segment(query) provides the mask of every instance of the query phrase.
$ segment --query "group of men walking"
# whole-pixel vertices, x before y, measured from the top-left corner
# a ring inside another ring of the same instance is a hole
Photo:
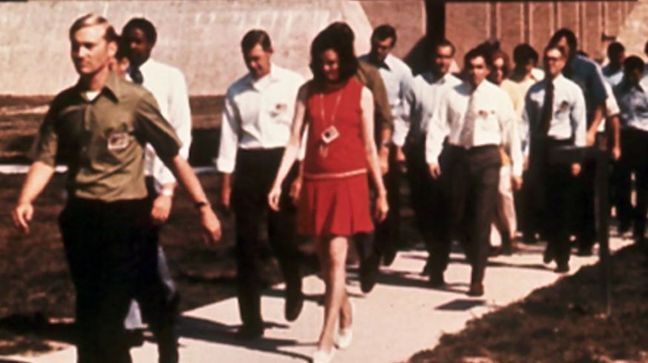
[[[480,45],[465,54],[463,79],[455,74],[454,45],[446,39],[430,46],[428,70],[414,76],[408,66],[390,53],[398,41],[395,28],[383,24],[372,33],[370,53],[360,57],[357,77],[374,94],[376,140],[390,207],[388,218],[378,225],[374,236],[357,236],[363,292],[371,291],[381,263],[390,264],[399,246],[400,182],[405,173],[415,218],[429,255],[425,270],[432,287],[443,287],[452,242],[461,242],[472,270],[468,295],[484,295],[483,282],[491,244],[490,233],[502,203],[508,203],[516,218],[511,195],[518,190],[520,226],[529,241],[538,233],[548,242],[544,262],[556,261],[556,272],[569,271],[570,235],[577,235],[579,252],[590,253],[595,240],[593,217],[593,165],[586,161],[564,162],[561,157],[569,148],[591,146],[612,130],[610,151],[618,164],[615,170],[617,210],[627,226],[632,219],[636,241],[645,244],[646,190],[648,186],[648,101],[643,61],[634,55],[621,62],[615,57],[603,73],[595,63],[577,53],[576,37],[569,29],[558,30],[542,53],[544,76],[535,68],[539,55],[528,45],[517,46],[514,56],[516,63],[507,83],[493,77],[496,71],[508,75],[507,56],[495,57],[492,47]],[[220,224],[186,159],[190,142],[191,119],[185,80],[180,70],[150,59],[157,37],[154,25],[141,17],[126,23],[120,39],[106,19],[90,14],[75,21],[70,30],[71,56],[80,78],[77,84],[56,96],[35,140],[32,164],[12,215],[16,226],[27,233],[33,213],[32,204],[52,176],[57,160],[68,164],[68,201],[59,221],[77,297],[77,323],[82,332],[78,342],[78,362],[130,362],[129,343],[123,327],[139,328],[137,304],[159,342],[160,362],[178,362],[175,320],[179,298],[158,242],[159,226],[168,219],[177,182],[188,190],[209,240],[220,239]],[[274,48],[267,32],[254,29],[241,40],[241,52],[249,72],[231,84],[226,93],[217,168],[223,175],[219,203],[235,213],[238,299],[242,325],[237,335],[245,340],[262,336],[265,330],[261,310],[260,226],[264,225],[286,282],[285,318],[291,322],[299,316],[304,298],[301,289],[301,255],[297,249],[295,200],[299,197],[302,174],[299,163],[294,165],[283,187],[280,211],[268,208],[267,196],[290,135],[297,91],[304,82],[303,77],[272,62]],[[627,192],[628,174],[634,173],[637,186],[637,206],[631,214]],[[516,223],[506,222],[502,238],[509,249]],[[352,28],[341,22],[329,25],[354,40]],[[568,223],[574,212],[579,216],[576,229]],[[573,208],[575,190],[581,208]],[[607,88],[602,74],[613,83]],[[600,129],[607,118],[605,133]]]

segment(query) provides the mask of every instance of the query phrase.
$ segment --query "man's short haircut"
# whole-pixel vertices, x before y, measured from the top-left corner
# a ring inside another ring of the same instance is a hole
[[[392,26],[388,24],[382,24],[375,28],[371,36],[371,40],[383,41],[389,38],[393,39],[392,46],[395,46],[397,41],[397,34],[396,29]]]
[[[252,50],[256,45],[261,45],[262,49],[267,52],[272,52],[273,49],[270,37],[266,31],[258,29],[252,29],[245,34],[241,42],[241,51],[245,54]]]
[[[340,81],[345,81],[357,73],[358,61],[353,48],[353,44],[349,42],[348,34],[327,28],[319,33],[312,42],[310,53],[311,58],[309,67],[310,66],[315,82],[320,84],[325,82],[325,76],[322,67],[322,54],[327,50],[332,50],[337,53],[339,61],[339,75]]]
[[[625,74],[628,74],[633,71],[639,71],[643,72],[643,71],[645,64],[643,60],[639,57],[634,55],[627,57],[624,61],[623,65]]]
[[[487,67],[490,68],[492,67],[492,63],[491,52],[488,46],[481,45],[472,49],[465,54],[464,59],[464,67],[468,67],[470,61],[476,58],[481,57],[483,58]]]
[[[553,45],[558,44],[561,39],[564,38],[566,39],[569,46],[572,54],[577,54],[577,50],[578,44],[577,39],[575,33],[571,29],[567,28],[561,28],[554,33],[548,43]]]
[[[435,56],[438,55],[438,49],[444,47],[450,47],[451,49],[451,56],[454,56],[456,49],[453,43],[449,40],[444,38],[445,39],[443,39],[432,44],[433,55]]]
[[[122,34],[126,34],[133,29],[140,29],[144,34],[149,43],[156,44],[157,38],[157,32],[155,26],[148,20],[144,18],[131,18],[122,30]]]
[[[537,64],[539,57],[537,52],[532,46],[527,43],[523,43],[518,45],[514,48],[513,55],[514,63],[520,66],[528,64],[530,60]]]
[[[625,52],[625,48],[623,44],[617,41],[616,41],[614,42],[613,42],[608,45],[607,52],[608,58],[612,58],[617,56]]]
[[[69,30],[69,36],[71,40],[75,33],[81,29],[88,27],[95,26],[102,26],[105,28],[104,39],[109,42],[116,42],[119,38],[113,26],[109,23],[107,19],[103,17],[93,13],[89,13],[75,20]]]

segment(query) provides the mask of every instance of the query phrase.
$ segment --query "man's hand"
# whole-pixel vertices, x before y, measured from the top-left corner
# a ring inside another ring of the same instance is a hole
[[[376,197],[375,212],[375,216],[378,222],[381,222],[385,220],[387,216],[389,209],[386,193],[379,193],[377,197]]]
[[[281,187],[275,186],[274,185],[268,195],[268,202],[271,209],[276,212],[280,210],[280,203],[281,191]]]
[[[301,194],[302,184],[302,177],[298,176],[293,182],[291,185],[290,191],[289,195],[294,205],[297,205]]]
[[[441,175],[441,169],[439,165],[440,164],[429,164],[429,168],[430,174],[431,175],[433,179],[438,179]]]
[[[153,202],[151,213],[152,222],[156,225],[162,225],[168,220],[170,213],[172,205],[172,196],[159,195]]]
[[[381,170],[381,174],[384,175],[388,174],[389,168],[389,147],[387,146],[382,145],[379,150],[378,154],[379,164]]]
[[[513,190],[518,191],[522,188],[523,182],[523,180],[521,176],[512,176],[511,180],[512,184]]]
[[[13,222],[15,227],[25,234],[28,234],[30,230],[29,225],[32,219],[34,211],[32,204],[24,202],[17,205],[12,212],[12,216]]]
[[[581,165],[578,163],[573,163],[571,166],[571,170],[572,176],[576,177],[577,176],[580,174],[581,170]]]
[[[620,160],[621,154],[621,148],[618,146],[614,146],[612,149],[611,155],[613,160],[616,161]]]
[[[395,149],[395,160],[398,166],[401,173],[407,173],[406,157],[403,151],[403,148],[399,146],[398,145]]]
[[[596,129],[591,129],[593,130],[589,130],[586,135],[586,145],[588,146],[592,146],[595,144],[597,131]]]
[[[206,204],[200,208],[200,217],[206,243],[214,243],[218,242],[221,238],[222,233],[220,221],[214,213],[209,204]]]

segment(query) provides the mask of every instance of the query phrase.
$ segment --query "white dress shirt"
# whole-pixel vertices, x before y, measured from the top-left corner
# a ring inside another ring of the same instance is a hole
[[[179,155],[187,160],[191,141],[191,133],[192,125],[188,94],[185,79],[181,71],[174,67],[161,63],[150,58],[139,68],[143,78],[142,86],[152,93],[157,102],[162,115],[173,127],[182,144]],[[145,156],[145,173],[155,179],[157,191],[162,185],[175,182],[175,178],[172,173],[156,155],[152,147],[147,145]]]
[[[409,119],[409,106],[407,103],[407,95],[413,84],[413,76],[411,70],[408,65],[398,58],[389,53],[382,64],[376,64],[372,62],[368,54],[360,56],[360,59],[377,67],[385,86],[394,122],[394,131],[392,137],[392,142],[398,146],[403,146],[407,134]]]
[[[413,86],[408,95],[407,100],[411,107],[410,116],[410,122],[405,132],[405,136],[410,132],[417,134],[425,135],[427,131],[429,122],[438,106],[441,95],[453,87],[460,85],[463,82],[458,78],[449,72],[442,76],[437,78],[430,72],[417,75],[414,80]]]
[[[217,169],[225,174],[234,172],[238,148],[245,149],[264,149],[285,147],[290,139],[291,129],[296,99],[299,89],[304,82],[301,75],[275,65],[271,64],[270,73],[260,79],[255,80],[250,73],[236,81],[228,88],[225,99],[225,108],[222,119],[220,147],[217,162]]]
[[[469,83],[465,82],[457,86],[451,88],[440,97],[439,104],[429,123],[426,141],[426,161],[430,164],[439,164],[438,158],[441,152],[444,138],[448,137],[448,144],[468,149],[475,147],[488,145],[505,146],[511,156],[513,167],[513,174],[519,177],[522,173],[522,156],[519,137],[517,133],[516,117],[509,95],[499,87],[484,79],[474,91]]]
[[[553,81],[554,89],[553,115],[547,135],[552,139],[563,140],[574,138],[574,145],[581,147],[586,146],[586,132],[587,124],[585,99],[580,87],[574,82],[559,74]],[[524,127],[522,134],[525,141],[524,154],[528,156],[529,150],[530,133],[536,132],[540,126],[547,82],[551,81],[548,77],[537,83],[530,88],[525,101],[525,111],[523,115]]]

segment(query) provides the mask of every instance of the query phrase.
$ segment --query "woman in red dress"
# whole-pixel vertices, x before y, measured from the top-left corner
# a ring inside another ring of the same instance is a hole
[[[385,188],[382,181],[374,139],[374,106],[372,93],[356,79],[357,61],[351,44],[335,32],[324,30],[314,40],[311,46],[311,67],[314,77],[299,90],[291,138],[286,148],[276,179],[268,197],[272,209],[278,210],[282,183],[298,154],[302,131],[307,128],[306,151],[304,162],[304,180],[298,204],[298,233],[316,238],[317,248],[326,288],[325,297],[324,322],[313,361],[326,362],[332,359],[334,344],[341,348],[348,346],[351,340],[352,308],[346,291],[345,265],[347,254],[349,237],[357,233],[370,232],[373,228],[369,207],[369,188],[366,174],[369,173],[377,188],[376,212],[378,220],[383,220],[388,210]]]

